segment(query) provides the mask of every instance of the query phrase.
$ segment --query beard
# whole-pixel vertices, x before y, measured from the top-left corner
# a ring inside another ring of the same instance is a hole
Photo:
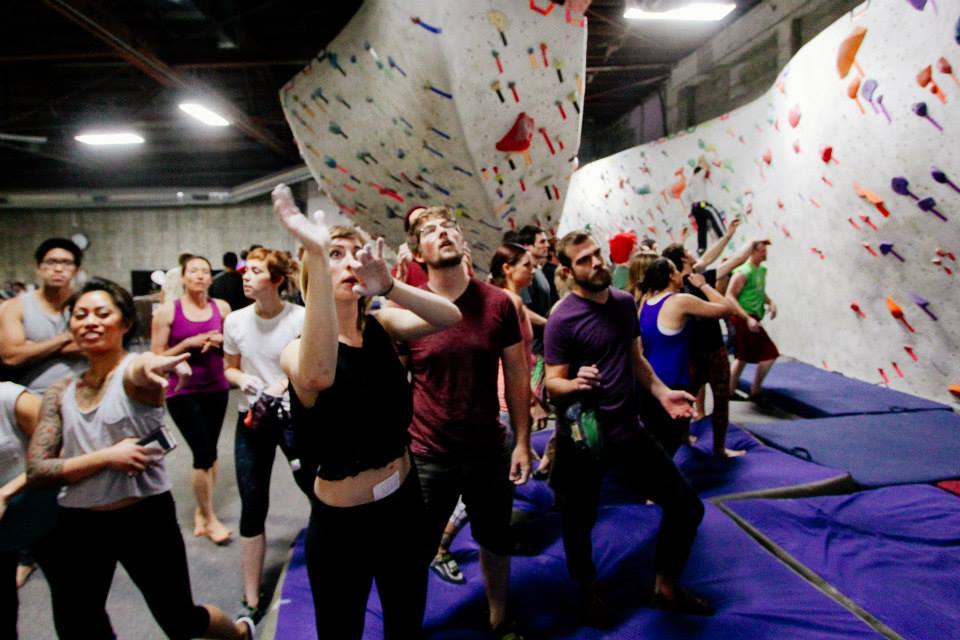
[[[611,285],[612,279],[610,271],[606,267],[602,267],[589,278],[585,279],[581,279],[574,276],[574,282],[582,288],[593,293],[597,293],[606,289]]]
[[[461,264],[463,257],[463,252],[459,252],[455,255],[438,258],[434,260],[425,262],[430,267],[436,269],[441,269],[453,267]]]

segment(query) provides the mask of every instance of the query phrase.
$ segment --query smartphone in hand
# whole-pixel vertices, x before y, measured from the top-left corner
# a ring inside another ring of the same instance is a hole
[[[161,449],[164,456],[177,447],[177,443],[173,436],[166,427],[161,427],[140,439],[137,444],[144,446],[152,446]]]

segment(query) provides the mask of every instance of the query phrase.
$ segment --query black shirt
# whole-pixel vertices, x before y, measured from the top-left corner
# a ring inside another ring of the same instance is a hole
[[[340,480],[365,470],[379,468],[403,454],[409,441],[407,430],[413,415],[412,394],[405,370],[399,360],[390,337],[373,316],[367,316],[363,333],[363,346],[353,347],[339,342],[335,382],[332,387],[319,392],[313,407],[305,408],[290,385],[291,410],[300,458],[307,464],[315,466],[317,476],[325,480]]]
[[[699,317],[690,317],[691,327],[690,352],[701,353],[715,351],[724,345],[719,319]],[[684,291],[706,301],[710,301],[700,289],[693,287],[685,279]],[[715,288],[717,279],[717,273],[715,269],[709,269],[702,274],[705,278],[708,285]]]
[[[224,271],[214,278],[209,290],[209,295],[214,298],[218,298],[227,301],[233,312],[250,304],[252,301],[244,296],[243,292],[242,275],[235,271]]]

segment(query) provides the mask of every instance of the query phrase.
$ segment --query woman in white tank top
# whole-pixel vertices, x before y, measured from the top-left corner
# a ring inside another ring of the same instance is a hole
[[[126,343],[134,327],[136,315],[131,294],[111,281],[92,279],[71,299],[69,329],[90,366],[82,375],[56,383],[45,394],[38,424],[28,448],[28,484],[38,486],[65,486],[60,497],[60,518],[56,532],[59,576],[53,587],[53,601],[59,604],[56,624],[59,638],[111,639],[115,636],[104,607],[117,562],[121,563],[142,593],[159,625],[170,638],[252,638],[254,624],[246,618],[233,622],[218,607],[194,604],[183,543],[160,448],[140,445],[137,441],[163,425],[163,403],[168,374],[172,371],[184,378],[191,372],[185,362],[189,354],[162,356],[153,353],[127,354]]]

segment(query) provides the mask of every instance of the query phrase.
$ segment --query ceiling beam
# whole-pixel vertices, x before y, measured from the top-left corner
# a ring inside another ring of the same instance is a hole
[[[668,62],[666,63],[650,63],[628,64],[600,65],[590,65],[586,66],[586,73],[612,72],[633,71],[668,71],[673,67],[673,63]]]
[[[270,131],[257,123],[239,108],[223,98],[207,86],[185,76],[161,60],[146,46],[135,42],[136,38],[126,27],[111,20],[108,14],[92,0],[44,0],[47,5],[111,47],[128,63],[163,85],[180,88],[202,97],[208,96],[212,98],[236,128],[281,156],[291,156],[292,148],[283,142]]]
[[[626,91],[662,82],[668,79],[670,75],[663,75],[649,78],[632,83],[615,87],[611,89],[595,93],[587,93],[585,100],[590,101],[598,98],[616,93],[626,92]]]

